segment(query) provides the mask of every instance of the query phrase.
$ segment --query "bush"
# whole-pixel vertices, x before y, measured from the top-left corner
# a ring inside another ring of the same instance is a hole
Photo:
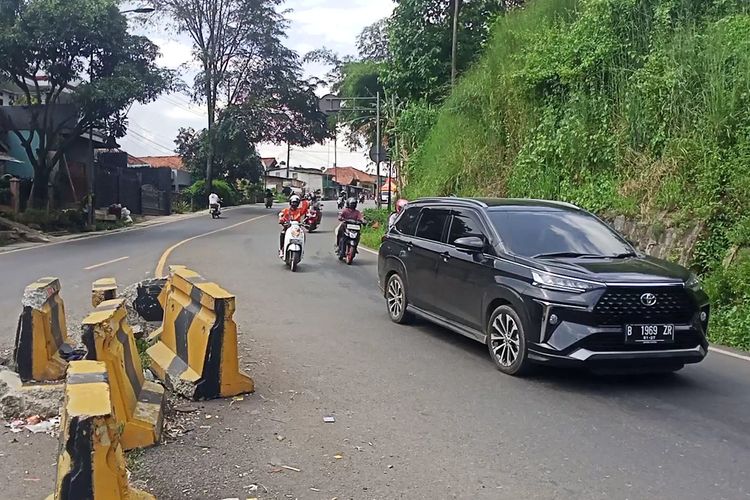
[[[387,229],[387,221],[390,214],[387,209],[368,208],[364,210],[363,215],[368,224],[363,228],[361,236],[361,243],[367,247],[377,250],[381,244],[382,237]]]
[[[81,232],[86,230],[87,224],[86,214],[77,209],[70,209],[58,211],[51,211],[47,214],[46,210],[38,209],[27,209],[14,218],[19,223],[47,232],[65,231],[74,232]]]
[[[223,200],[223,205],[226,206],[236,205],[238,203],[239,195],[227,181],[221,180],[214,180],[212,183],[214,192]],[[207,206],[208,194],[205,189],[205,180],[199,180],[184,190],[184,195],[189,197],[192,201],[194,206],[198,208]]]

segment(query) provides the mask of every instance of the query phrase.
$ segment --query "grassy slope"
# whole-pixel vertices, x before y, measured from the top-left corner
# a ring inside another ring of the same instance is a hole
[[[441,109],[435,125],[408,163],[408,197],[439,194],[515,196],[564,199],[599,213],[619,213],[652,221],[666,213],[673,224],[698,219],[705,221],[707,229],[696,249],[693,266],[703,274],[716,307],[712,325],[712,339],[750,350],[750,264],[742,257],[726,270],[720,264],[730,246],[750,246],[750,8],[745,0],[531,0],[527,7],[497,20],[493,38],[480,62],[465,76]]]

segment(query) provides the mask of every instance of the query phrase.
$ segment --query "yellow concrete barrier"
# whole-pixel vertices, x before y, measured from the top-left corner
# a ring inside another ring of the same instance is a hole
[[[117,284],[115,278],[109,277],[111,278],[102,278],[93,282],[92,287],[92,306],[97,307],[102,301],[115,299],[117,295]]]
[[[236,324],[233,319],[235,308],[235,297],[215,283],[209,282],[193,271],[183,267],[170,268],[170,275],[164,298],[164,321],[156,336],[159,340],[146,351],[152,361],[150,368],[171,390],[193,399],[207,399],[230,396],[254,391],[253,380],[239,370]]]
[[[46,500],[110,500],[117,499],[140,500],[155,500],[152,495],[129,487],[123,451],[121,446],[117,422],[112,413],[107,369],[105,363],[93,361],[72,361],[68,369],[61,422],[55,491]]]
[[[123,428],[121,443],[125,450],[153,445],[158,443],[161,434],[164,402],[164,389],[159,385],[144,379],[142,366],[132,331],[127,321],[124,300],[122,298],[102,302],[83,322],[82,340],[87,349],[87,359],[100,361],[106,364],[109,375],[112,403],[116,420]]]
[[[59,354],[60,348],[69,347],[63,299],[60,295],[60,283],[58,278],[47,277],[40,279],[26,287],[22,300],[23,309],[19,319],[13,354],[13,363],[22,381],[26,382],[32,380],[41,381],[62,380],[68,363]]]

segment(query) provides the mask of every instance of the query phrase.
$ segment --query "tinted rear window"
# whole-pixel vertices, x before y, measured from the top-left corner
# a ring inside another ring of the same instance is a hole
[[[418,225],[416,233],[417,237],[435,241],[441,241],[447,219],[448,221],[449,212],[445,210],[425,208],[422,212]]]
[[[416,228],[416,224],[419,217],[420,211],[420,207],[410,207],[412,208],[407,208],[399,218],[395,225],[397,231],[403,234],[413,236]]]
[[[542,254],[567,253],[592,254],[606,256],[612,256],[630,252],[633,248],[611,229],[593,216],[587,213],[562,210],[538,210],[532,211],[510,210],[491,210],[487,212],[492,223],[496,228],[506,248],[513,254],[530,257]]]

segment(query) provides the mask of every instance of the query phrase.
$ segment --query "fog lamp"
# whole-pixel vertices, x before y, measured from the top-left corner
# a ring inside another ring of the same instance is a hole
[[[701,311],[700,316],[700,320],[705,323],[707,319],[707,314],[705,311]]]
[[[557,315],[553,314],[551,314],[549,318],[549,323],[552,325],[556,325],[559,321],[559,319]]]

